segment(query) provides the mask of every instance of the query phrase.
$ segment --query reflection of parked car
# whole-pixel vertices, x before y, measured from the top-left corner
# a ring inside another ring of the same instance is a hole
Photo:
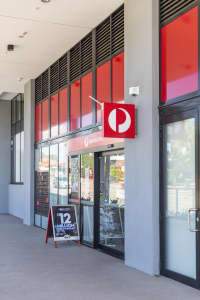
[[[60,177],[59,180],[59,187],[60,189],[64,189],[67,188],[68,184],[67,177]]]
[[[54,188],[64,189],[67,188],[68,184],[67,177],[59,177],[59,180],[58,177],[54,177],[53,184]]]

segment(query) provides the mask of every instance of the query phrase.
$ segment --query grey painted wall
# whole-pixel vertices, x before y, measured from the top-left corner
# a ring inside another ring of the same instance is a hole
[[[10,182],[10,142],[11,136],[10,138],[11,132],[10,128],[11,112],[11,106],[10,102],[6,101],[0,101],[0,213],[8,213],[8,186]]]
[[[159,117],[158,113],[159,97],[159,45],[158,0],[125,0],[125,103],[136,103],[137,111],[137,136],[135,140],[126,140],[125,145],[126,172],[125,179],[126,210],[125,215],[126,228],[125,233],[125,264],[153,275],[159,273]],[[128,96],[128,88],[132,86],[140,86],[140,95],[136,97]]]
[[[8,210],[9,214],[13,215],[23,220],[24,218],[24,211],[25,207],[24,206],[25,200],[24,189],[24,185],[19,184],[21,185],[10,184],[8,188],[8,194],[9,199],[8,204]]]

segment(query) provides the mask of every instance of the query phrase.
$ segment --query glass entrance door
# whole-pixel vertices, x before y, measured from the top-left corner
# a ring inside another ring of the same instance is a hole
[[[100,192],[99,215],[99,239],[98,243],[100,248],[119,256],[123,256],[124,252],[124,212],[125,206],[124,185],[125,165],[124,156],[124,152],[115,152],[111,153],[107,153],[103,154],[100,158]]]
[[[89,245],[93,245],[94,239],[94,153],[86,153],[81,155],[81,238],[82,242]]]
[[[163,161],[162,166],[163,176],[162,180],[161,213],[161,262],[163,274],[195,286],[197,283],[197,256],[198,246],[197,242],[198,234],[196,231],[196,218],[195,213],[190,216],[190,224],[188,223],[189,209],[196,209],[199,207],[197,199],[197,182],[196,178],[197,170],[197,138],[196,134],[197,130],[197,116],[195,111],[189,111],[191,112],[170,116],[163,125],[163,146],[162,157]]]

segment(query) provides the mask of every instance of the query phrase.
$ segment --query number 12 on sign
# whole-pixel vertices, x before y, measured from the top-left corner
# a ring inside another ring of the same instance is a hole
[[[76,206],[74,205],[69,205],[67,206],[52,206],[49,211],[48,220],[48,224],[46,234],[46,243],[48,242],[48,238],[53,238],[55,247],[57,247],[56,241],[66,241],[71,240],[78,241],[79,246],[80,244],[80,239],[79,228],[77,218]]]

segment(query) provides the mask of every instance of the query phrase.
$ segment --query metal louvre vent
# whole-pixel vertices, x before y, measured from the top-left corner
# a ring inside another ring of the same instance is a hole
[[[96,61],[97,65],[99,63],[111,55],[111,30],[110,21],[110,17],[109,17],[101,24],[96,28]]]
[[[70,51],[70,79],[71,81],[80,76],[81,72],[81,52],[80,43],[79,43],[73,47]]]
[[[41,101],[42,99],[42,76],[38,76],[40,77],[36,78],[35,83],[35,102],[37,103]]]
[[[83,73],[87,71],[92,68],[92,33],[89,34],[89,35],[84,38],[81,42],[81,73]]]
[[[67,84],[68,82],[68,59],[67,52],[66,54],[62,56],[59,60],[59,86],[60,88]]]
[[[124,6],[122,7],[120,7],[117,11],[113,13],[112,18],[111,24],[112,36],[112,54],[116,53],[116,52],[124,47]]]
[[[59,88],[59,61],[55,62],[50,68],[50,93],[52,93],[58,90]]]
[[[178,13],[189,6],[189,5],[194,3],[195,5],[197,2],[197,0],[160,0],[160,21],[162,25],[167,19],[174,17]]]
[[[48,84],[49,86],[49,81],[48,70],[46,70],[42,75],[42,99],[46,98],[47,96],[48,98],[49,91]]]

